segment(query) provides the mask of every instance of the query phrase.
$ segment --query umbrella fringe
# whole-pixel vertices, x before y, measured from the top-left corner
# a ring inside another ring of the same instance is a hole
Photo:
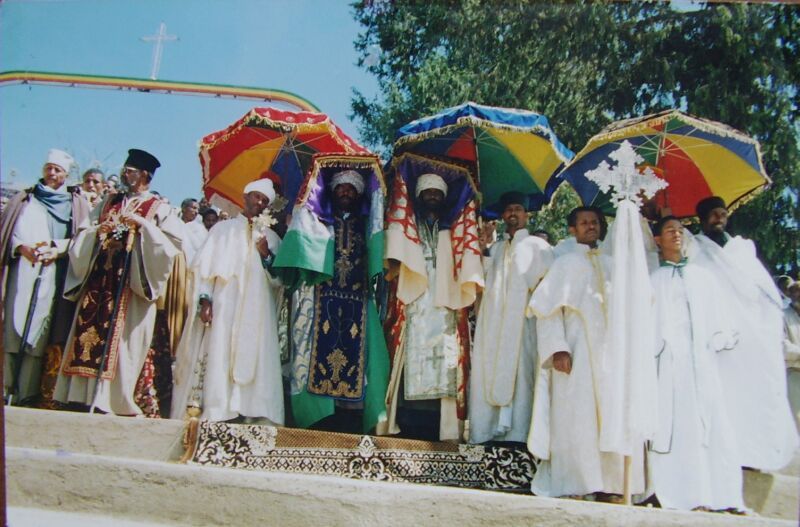
[[[677,110],[670,110],[659,114],[652,114],[648,116],[633,118],[615,122],[602,130],[599,134],[591,139],[604,141],[617,137],[630,135],[630,131],[637,131],[663,124],[674,118],[678,119],[699,130],[719,136],[734,139],[759,147],[758,141],[723,123],[696,117],[683,113]]]
[[[233,135],[245,127],[253,127],[253,125],[265,125],[273,129],[277,129],[286,134],[292,133],[299,134],[311,132],[323,132],[329,127],[338,132],[330,136],[349,152],[355,153],[359,152],[356,143],[349,138],[328,116],[322,121],[313,123],[293,122],[286,122],[275,120],[256,112],[255,107],[246,115],[218,136],[202,139],[200,149],[211,149],[228,140]],[[314,115],[322,115],[311,112],[304,112]],[[347,139],[343,140],[338,135],[340,134]]]
[[[471,168],[466,162],[455,160],[448,158],[442,158],[432,155],[422,155],[409,152],[407,152],[393,156],[391,165],[394,170],[403,160],[407,158],[417,163],[431,165],[434,170],[438,167],[445,170],[463,172],[466,179],[476,197],[477,202],[482,202],[482,194],[476,182],[475,176]]]
[[[405,136],[396,139],[394,148],[398,148],[409,143],[414,143],[438,136],[445,135],[453,131],[466,125],[471,125],[483,128],[490,128],[504,131],[524,133],[529,133],[545,139],[553,145],[553,151],[562,162],[567,162],[570,158],[562,155],[557,146],[557,140],[552,130],[548,127],[541,125],[527,126],[523,127],[490,121],[472,116],[463,116],[458,118],[456,123],[436,128],[436,129]]]
[[[338,167],[356,169],[371,169],[378,177],[376,178],[384,196],[387,192],[379,157],[373,154],[348,154],[334,155],[326,153],[320,153],[315,155],[312,161],[312,171],[310,175],[306,177],[305,182],[299,194],[297,203],[302,204],[306,202],[312,189],[310,182],[316,181],[322,168],[334,168]]]

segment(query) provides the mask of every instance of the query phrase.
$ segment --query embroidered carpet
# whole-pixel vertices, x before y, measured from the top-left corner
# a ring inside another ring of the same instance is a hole
[[[528,491],[536,469],[533,458],[527,451],[497,446],[463,445],[392,438],[388,437],[344,434],[246,424],[215,423],[203,421],[198,426],[196,440],[191,442],[186,458],[194,464],[275,472],[336,476],[363,480],[407,482],[493,490]]]

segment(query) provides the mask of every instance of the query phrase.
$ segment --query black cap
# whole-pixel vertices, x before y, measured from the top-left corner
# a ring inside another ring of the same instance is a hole
[[[701,222],[704,221],[708,214],[713,210],[717,208],[727,208],[723,198],[716,196],[712,196],[707,198],[706,198],[697,203],[696,208],[697,215]]]
[[[511,191],[503,194],[500,199],[500,207],[501,213],[507,207],[512,204],[518,204],[522,206],[527,210],[528,208],[528,196],[521,192]]]
[[[135,149],[130,149],[128,152],[128,157],[125,163],[125,165],[149,172],[150,174],[154,174],[155,170],[161,166],[157,158],[151,154],[143,150]]]

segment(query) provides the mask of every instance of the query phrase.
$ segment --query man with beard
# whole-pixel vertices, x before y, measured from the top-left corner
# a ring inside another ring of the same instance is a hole
[[[783,334],[783,304],[780,294],[771,277],[758,258],[753,241],[737,236],[730,236],[726,231],[729,214],[723,200],[715,195],[698,202],[696,210],[703,232],[695,237],[694,253],[688,255],[691,260],[715,274],[721,280],[723,297],[719,299],[718,306],[727,309],[732,325],[739,331],[740,339],[736,352],[720,355],[720,375],[725,391],[725,397],[741,451],[741,461],[743,466],[767,470],[777,470],[789,463],[799,443],[788,400],[782,348]]]
[[[188,406],[202,407],[202,418],[220,421],[244,418],[281,426],[284,421],[283,397],[277,323],[277,304],[280,293],[280,282],[271,273],[271,265],[281,241],[273,229],[260,224],[259,216],[275,198],[273,183],[267,178],[250,183],[244,188],[244,212],[209,232],[209,238],[194,260],[191,271],[194,276],[197,313],[186,328],[178,353],[172,418],[182,418]]]
[[[384,204],[385,191],[379,158],[373,155],[321,154],[315,156],[293,207],[291,221],[274,265],[288,290],[292,291],[289,331],[290,346],[288,376],[293,424],[298,427],[349,433],[372,433],[378,424],[386,419],[385,399],[388,373],[388,356],[375,301],[377,285],[383,274]]]
[[[430,173],[419,176],[416,191],[416,219],[427,273],[428,285],[420,297],[405,306],[405,328],[403,378],[401,391],[398,400],[397,423],[405,436],[428,440],[458,440],[461,436],[460,424],[456,416],[457,374],[459,358],[462,354],[457,325],[457,311],[437,304],[434,298],[438,279],[442,278],[437,274],[438,260],[441,250],[451,251],[450,247],[439,247],[448,241],[440,236],[443,227],[440,223],[448,187],[443,178],[436,174]]]
[[[293,380],[303,376],[307,379],[299,397],[293,398],[293,409],[297,423],[307,423],[311,418],[307,402],[315,396],[318,404],[330,403],[332,414],[313,424],[311,428],[338,432],[357,433],[363,432],[364,397],[366,390],[364,373],[368,356],[366,333],[366,312],[369,289],[367,267],[366,218],[362,212],[362,203],[365,187],[364,177],[356,170],[342,170],[331,177],[329,186],[333,207],[334,262],[332,279],[312,287],[307,293],[313,294],[314,310],[309,343],[296,342],[295,349],[306,349],[309,353],[296,354],[293,360]]]
[[[526,195],[516,192],[508,192],[501,197],[502,216],[505,226],[503,238],[492,245],[484,262],[486,285],[476,323],[474,346],[471,363],[469,410],[469,439],[471,443],[481,443],[492,440],[525,443],[529,430],[538,357],[536,343],[536,318],[526,318],[525,312],[530,296],[552,263],[552,247],[543,239],[528,233],[527,226]]]
[[[66,340],[74,305],[61,299],[68,261],[66,257],[69,241],[89,212],[89,205],[77,189],[68,189],[65,183],[74,159],[62,150],[51,149],[42,170],[42,178],[36,186],[16,194],[4,210],[0,230],[0,254],[2,259],[4,315],[3,321],[4,377],[4,396],[13,393],[13,404],[36,403],[41,390],[43,359],[47,355],[47,364],[58,364],[62,346]],[[52,375],[45,375],[44,405],[52,405]],[[27,324],[28,329],[24,344],[22,340]]]
[[[160,163],[151,153],[132,148],[121,172],[127,192],[108,195],[81,226],[69,250],[70,265],[65,288],[65,297],[78,300],[78,309],[65,350],[55,391],[55,400],[96,406],[101,411],[124,415],[160,415],[168,411],[153,387],[152,344],[157,322],[157,300],[165,290],[175,257],[181,249],[181,224],[170,206],[150,192],[151,180]],[[148,381],[139,384],[141,375]]]
[[[528,308],[528,315],[537,317],[538,352],[541,371],[536,383],[531,431],[527,441],[530,451],[542,460],[532,484],[534,494],[553,497],[595,495],[599,500],[612,499],[609,494],[623,494],[623,455],[600,451],[599,428],[603,418],[600,412],[599,390],[603,385],[602,359],[608,338],[608,307],[611,289],[611,258],[599,252],[597,243],[605,236],[605,219],[599,208],[582,206],[571,210],[567,220],[569,231],[576,243],[572,250],[556,258],[549,270],[532,295]],[[632,493],[644,491],[643,457],[642,453],[633,456],[632,475]]]

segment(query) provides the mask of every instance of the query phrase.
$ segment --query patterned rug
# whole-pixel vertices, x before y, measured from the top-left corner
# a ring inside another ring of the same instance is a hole
[[[194,434],[190,429],[187,434],[187,454],[184,459],[193,464],[275,472],[336,476],[362,480],[407,482],[493,490],[528,491],[536,469],[533,458],[527,451],[497,446],[466,445],[399,439],[388,437],[355,435],[244,424],[216,423],[201,421]]]

